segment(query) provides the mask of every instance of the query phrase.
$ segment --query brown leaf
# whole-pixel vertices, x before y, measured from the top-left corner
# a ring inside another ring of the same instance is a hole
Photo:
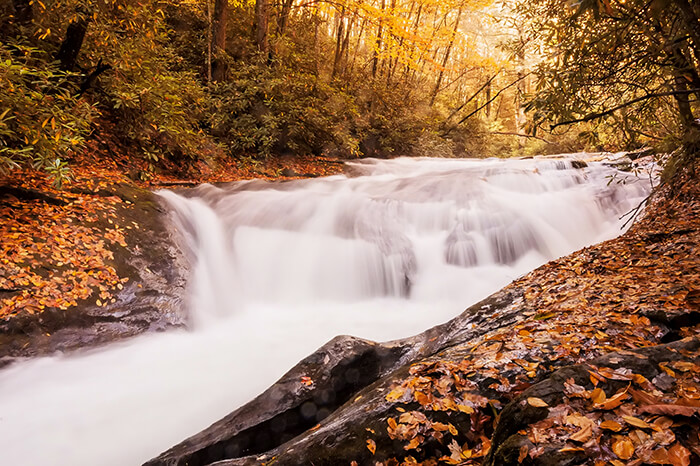
[[[569,452],[585,451],[585,449],[581,447],[577,447],[568,446],[564,447],[557,451],[564,453]]]
[[[415,437],[406,445],[404,447],[405,450],[409,450],[418,448],[424,439],[422,436],[419,435]]]
[[[529,451],[529,447],[526,445],[522,445],[520,448],[519,452],[518,461],[519,464],[523,462],[523,461],[527,456]]]
[[[659,464],[666,465],[670,464],[668,453],[666,449],[662,447],[653,451],[647,460],[648,463],[655,464]]]
[[[675,443],[668,451],[668,456],[670,461],[673,466],[689,466],[691,461],[690,456],[690,451],[683,446],[679,443]]]
[[[591,438],[593,431],[594,424],[592,420],[588,418],[577,413],[569,414],[566,419],[566,423],[580,427],[580,429],[569,437],[568,439],[576,442],[585,443]]]
[[[613,452],[621,459],[625,460],[629,459],[633,456],[635,448],[632,442],[628,438],[624,438],[615,441],[612,446]]]
[[[629,396],[626,389],[617,393],[612,397],[600,403],[594,404],[594,409],[609,410],[615,409],[620,406]]]
[[[700,407],[687,406],[683,406],[675,404],[657,404],[653,405],[648,405],[639,407],[639,412],[653,414],[671,416],[678,416],[691,417],[695,414],[700,412]]]
[[[600,404],[604,402],[606,399],[606,395],[604,391],[600,388],[597,388],[592,391],[590,396],[591,400],[592,401],[596,404]]]

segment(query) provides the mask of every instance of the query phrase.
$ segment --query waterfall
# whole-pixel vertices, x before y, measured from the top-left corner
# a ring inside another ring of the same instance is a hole
[[[246,181],[217,186],[205,185],[183,194],[161,192],[172,208],[195,265],[190,285],[192,329],[147,335],[80,354],[39,358],[0,370],[0,456],[7,465],[138,465],[205,427],[261,392],[295,363],[337,334],[351,334],[380,341],[409,336],[450,319],[472,304],[544,262],[619,234],[623,216],[649,193],[649,183],[597,162],[581,169],[569,159],[536,158],[528,160],[455,160],[421,159],[369,160],[350,164],[353,175],[287,182]]]
[[[413,301],[436,301],[449,294],[464,305],[482,297],[521,274],[553,258],[619,233],[619,216],[632,208],[650,187],[643,182],[607,184],[614,170],[599,163],[584,169],[573,168],[571,160],[504,160],[398,159],[387,161],[373,160],[351,164],[356,176],[279,183],[241,182],[218,187],[206,185],[188,193],[186,198],[167,191],[162,193],[176,210],[193,255],[197,258],[194,292],[203,298],[194,299],[193,315],[229,315],[242,307],[269,304],[292,306],[305,304],[361,302],[375,298],[402,298]],[[485,276],[495,285],[469,286]]]

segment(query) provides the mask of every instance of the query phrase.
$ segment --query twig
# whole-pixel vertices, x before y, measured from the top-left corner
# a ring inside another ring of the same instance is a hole
[[[548,144],[554,144],[554,143],[543,138],[538,136],[512,132],[508,132],[494,131],[495,132],[491,132],[491,134],[502,135],[509,135],[526,138],[532,139],[536,139],[544,142]]]
[[[629,223],[635,220],[641,211],[642,206],[650,199],[651,195],[650,194],[640,202],[638,206],[618,218],[620,220],[633,213],[635,214],[629,218],[620,228],[621,230],[625,228]]]

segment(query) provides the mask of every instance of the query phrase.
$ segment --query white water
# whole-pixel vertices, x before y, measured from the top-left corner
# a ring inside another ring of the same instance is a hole
[[[197,262],[192,284],[193,330],[148,335],[76,356],[41,358],[0,371],[0,465],[138,465],[205,427],[260,393],[294,364],[337,334],[350,334],[381,341],[409,336],[452,318],[473,303],[548,260],[620,233],[619,216],[637,205],[650,188],[646,180],[607,184],[614,170],[595,163],[585,170],[570,169],[570,162],[545,159],[528,161],[399,159],[356,164],[355,170],[364,175],[275,184],[258,182],[240,183],[221,189],[204,185],[190,200],[171,193],[162,193],[176,210]]]

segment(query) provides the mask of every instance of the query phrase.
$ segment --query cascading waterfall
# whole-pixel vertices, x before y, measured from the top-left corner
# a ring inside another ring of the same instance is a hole
[[[35,359],[0,371],[0,456],[5,464],[120,465],[139,464],[213,422],[258,394],[292,365],[337,334],[351,334],[375,340],[387,340],[408,336],[450,319],[470,305],[546,261],[620,233],[620,216],[634,207],[649,193],[649,183],[599,163],[576,169],[571,159],[538,158],[529,160],[453,160],[421,159],[371,160],[350,164],[354,175],[280,183],[256,181],[234,183],[219,187],[204,185],[183,195],[161,192],[173,209],[195,263],[190,304],[194,330],[148,335],[83,354]],[[626,183],[610,182],[610,176],[626,177]]]

